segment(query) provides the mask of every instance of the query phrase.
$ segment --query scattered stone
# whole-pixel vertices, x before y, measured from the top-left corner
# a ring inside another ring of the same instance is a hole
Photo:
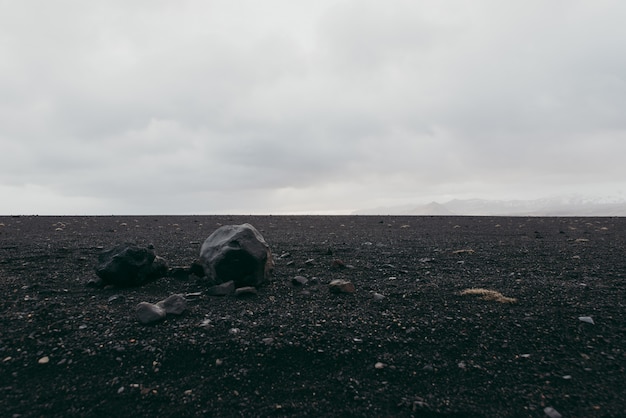
[[[346,264],[340,259],[333,259],[330,266],[333,269],[341,270],[346,268]]]
[[[136,308],[136,313],[138,321],[144,325],[153,324],[165,319],[166,315],[166,311],[162,307],[146,302],[140,302]]]
[[[225,296],[234,293],[235,289],[235,281],[229,281],[227,282],[213,286],[207,289],[207,294],[214,296]]]
[[[309,266],[313,265],[315,260],[313,259],[308,259],[303,263],[308,266]]]
[[[110,302],[116,301],[120,301],[125,299],[123,295],[117,294],[110,296],[107,300],[107,302],[112,303]]]
[[[282,253],[279,257],[281,259],[283,259],[291,257],[291,254],[288,252],[284,252],[286,253]]]
[[[269,280],[274,268],[274,263],[270,249],[263,237],[252,225],[246,223],[241,225],[226,225],[219,228],[206,239],[201,248],[198,262],[203,268],[205,275],[210,279],[220,283],[235,281],[235,287],[258,286]]]
[[[308,280],[306,277],[302,276],[295,276],[292,280],[292,284],[298,286],[303,286],[307,284]]]
[[[331,293],[355,293],[355,287],[352,282],[346,280],[340,279],[335,279],[330,282],[329,287]]]
[[[135,286],[139,286],[162,277],[166,275],[168,270],[167,263],[163,258],[156,256],[153,249],[149,247],[142,247],[132,244],[122,244],[114,247],[101,253],[98,258],[98,264],[96,267],[96,274],[102,280],[101,285],[111,285],[123,287]]]
[[[206,318],[199,324],[199,327],[206,329],[214,328],[213,327],[212,322],[210,319]]]
[[[552,407],[545,407],[544,410],[545,415],[550,418],[562,418],[562,416],[557,410]]]
[[[379,369],[379,370],[384,368],[385,366],[385,364],[381,362],[376,362],[378,363],[375,363],[374,367],[376,368],[374,369]]]
[[[385,299],[385,296],[379,293],[375,292],[374,291],[373,296],[374,300],[380,301],[381,300]]]
[[[595,324],[592,318],[593,317],[585,316],[580,316],[578,319],[583,322],[588,323],[593,325]]]
[[[173,294],[167,298],[157,303],[156,305],[164,310],[168,314],[181,315],[186,309],[187,305],[187,301],[182,294]]]
[[[263,337],[262,342],[267,345],[271,345],[274,341],[274,338],[270,337],[266,337],[268,338],[264,338]]]
[[[50,360],[51,359],[47,356],[43,356],[45,357],[41,357],[38,361],[38,364],[48,364]]]
[[[235,292],[235,296],[239,297],[248,296],[252,296],[257,294],[257,290],[255,287],[251,286],[244,286],[246,287],[241,287],[236,289]]]

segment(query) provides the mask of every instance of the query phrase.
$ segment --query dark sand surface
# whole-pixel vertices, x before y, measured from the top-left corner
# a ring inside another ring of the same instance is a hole
[[[373,416],[543,417],[548,406],[566,417],[626,417],[625,367],[626,363],[626,218],[564,218],[285,216],[118,216],[114,217],[0,217],[0,417],[57,416]],[[188,266],[196,259],[202,241],[221,224],[236,224],[250,222],[261,231],[276,257],[288,252],[291,256],[278,259],[273,280],[249,298],[190,296],[187,311],[153,326],[140,326],[135,317],[135,306],[142,301],[155,302],[175,293],[192,294],[206,290],[206,282],[196,277],[166,277],[138,289],[87,288],[100,250],[127,241],[150,245],[173,266]],[[489,288],[519,301],[513,305],[458,294],[469,287]],[[330,294],[327,283],[336,278],[351,280],[357,288],[354,294]],[[319,278],[301,288],[290,283],[295,275]],[[354,267],[335,271],[330,263],[337,258]],[[581,321],[578,317],[592,317],[594,324]]]

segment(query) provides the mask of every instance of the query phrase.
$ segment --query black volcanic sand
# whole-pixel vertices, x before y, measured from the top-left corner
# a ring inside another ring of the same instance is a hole
[[[54,416],[427,416],[542,417],[547,406],[567,417],[626,416],[625,368],[626,364],[626,218],[365,217],[121,216],[117,217],[0,217],[0,226],[0,412],[7,417]],[[190,265],[198,255],[201,243],[218,225],[250,222],[261,231],[278,259],[273,281],[248,298],[207,296],[202,278],[168,277],[140,288],[120,289],[87,287],[100,251],[127,240],[150,245],[173,266]],[[151,327],[139,325],[134,308],[141,301],[156,302],[174,293],[197,294],[189,297],[188,311]],[[458,294],[470,286],[496,290],[519,301],[511,305]],[[351,280],[357,288],[355,294],[330,294],[327,283],[336,278]],[[319,280],[299,288],[290,282],[296,274]],[[336,258],[353,267],[334,271],[330,263]],[[591,316],[594,325],[578,319]],[[373,292],[386,296],[377,301]]]

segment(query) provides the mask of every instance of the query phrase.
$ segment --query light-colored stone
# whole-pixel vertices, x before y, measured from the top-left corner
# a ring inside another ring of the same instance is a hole
[[[158,322],[166,318],[166,311],[162,308],[154,304],[146,302],[140,302],[136,308],[136,313],[138,321],[144,325],[151,324]]]
[[[182,294],[173,294],[167,298],[157,303],[156,305],[164,310],[168,314],[180,315],[185,311],[187,306],[187,302],[185,298]]]

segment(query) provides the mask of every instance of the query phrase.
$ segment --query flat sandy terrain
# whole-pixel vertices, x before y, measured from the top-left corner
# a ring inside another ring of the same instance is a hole
[[[564,417],[626,417],[626,218],[352,217],[197,216],[177,217],[118,217],[0,217],[0,415],[10,417],[55,416],[294,416],[371,416],[544,417],[551,407]],[[84,284],[93,277],[99,252],[116,244],[129,241],[152,246],[172,266],[189,266],[198,256],[201,243],[220,225],[250,222],[263,234],[276,258],[275,278],[255,295],[243,298],[207,296],[205,279],[184,275],[166,277],[139,288],[91,288]],[[134,308],[141,301],[156,302],[174,293],[188,295],[188,310],[150,327],[138,324]],[[474,295],[460,295],[466,288],[485,288],[517,300],[514,304],[484,299]],[[353,294],[330,294],[327,283],[338,278],[351,281],[357,289]],[[291,283],[298,274],[310,280],[303,286]],[[331,266],[337,258],[349,267],[340,269]]]

